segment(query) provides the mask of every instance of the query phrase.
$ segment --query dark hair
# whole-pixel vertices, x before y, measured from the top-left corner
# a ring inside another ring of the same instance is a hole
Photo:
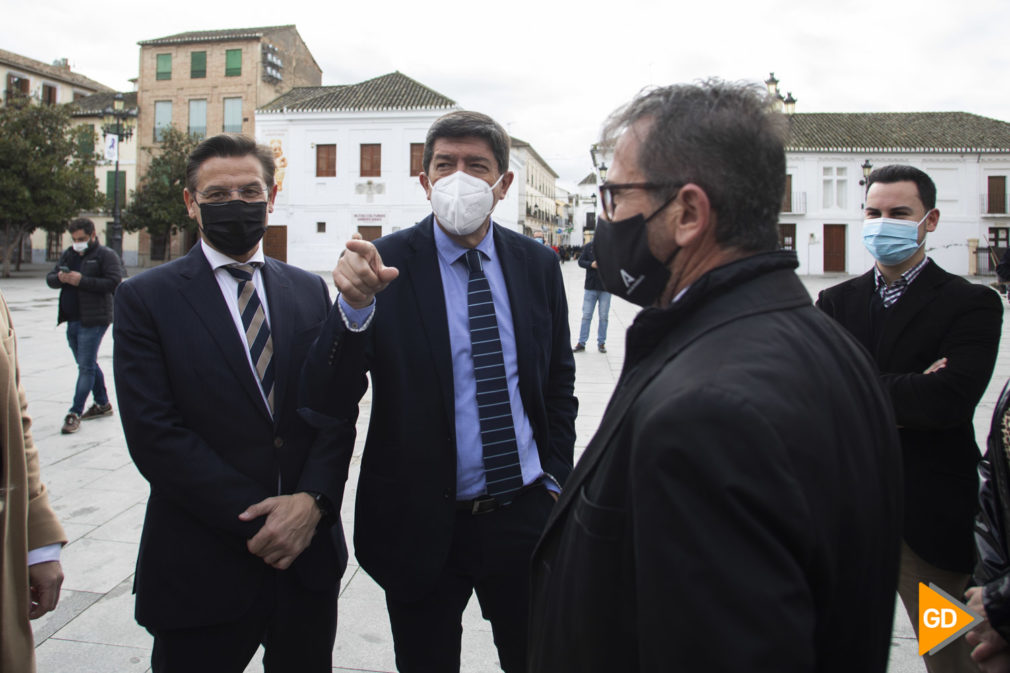
[[[935,208],[936,198],[936,187],[929,175],[917,168],[907,165],[889,165],[873,170],[867,178],[866,190],[869,191],[870,186],[876,182],[887,184],[905,181],[913,182],[916,186],[920,200],[928,212]]]
[[[269,147],[258,145],[254,139],[247,135],[230,133],[223,133],[205,139],[191,152],[187,160],[186,173],[186,187],[191,194],[196,193],[197,177],[198,170],[204,162],[215,157],[235,157],[239,158],[249,155],[255,155],[262,165],[264,180],[268,189],[274,187],[275,164],[272,151]]]
[[[614,112],[605,124],[601,142],[606,147],[612,147],[621,133],[641,119],[649,123],[640,145],[639,167],[649,182],[695,183],[703,189],[717,215],[715,235],[719,245],[751,251],[773,250],[778,246],[777,222],[785,185],[785,141],[787,130],[784,116],[774,110],[771,98],[758,85],[709,79],[693,84],[682,84],[643,90],[631,102]],[[666,201],[674,192],[669,190],[651,195],[657,205]]]
[[[500,174],[505,174],[508,169],[510,144],[510,138],[504,128],[490,117],[482,113],[470,111],[453,111],[437,119],[428,130],[422,159],[425,172],[429,170],[435,141],[440,138],[451,138],[478,137],[488,142],[498,167]]]
[[[89,237],[95,234],[95,226],[92,220],[88,218],[75,218],[69,222],[67,229],[69,233],[73,234],[74,231],[83,230]]]

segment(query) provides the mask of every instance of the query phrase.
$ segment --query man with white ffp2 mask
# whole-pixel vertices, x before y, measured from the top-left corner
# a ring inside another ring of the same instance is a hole
[[[872,354],[893,404],[904,460],[905,490],[903,539],[898,591],[913,626],[918,631],[918,583],[935,583],[954,597],[962,597],[974,564],[973,516],[976,508],[978,452],[972,422],[976,407],[991,377],[998,349],[1003,311],[999,296],[986,286],[973,284],[940,268],[924,251],[927,233],[936,230],[939,220],[934,183],[926,173],[912,166],[892,165],[875,170],[868,176],[863,241],[877,262],[870,272],[821,292],[817,305],[848,329]],[[923,657],[929,673],[977,670],[969,658],[970,648],[963,638],[934,654]]]
[[[502,669],[508,673],[526,670],[530,555],[572,465],[576,401],[565,292],[557,256],[549,248],[492,222],[492,210],[505,196],[515,176],[508,169],[509,137],[502,127],[484,114],[457,110],[437,119],[427,133],[420,181],[434,212],[416,225],[371,242],[350,240],[332,275],[341,294],[306,363],[302,382],[306,405],[318,423],[356,417],[369,371],[373,388],[368,436],[363,452],[355,512],[355,553],[361,565],[385,590],[398,671],[460,671],[461,616],[474,591],[492,627]]]

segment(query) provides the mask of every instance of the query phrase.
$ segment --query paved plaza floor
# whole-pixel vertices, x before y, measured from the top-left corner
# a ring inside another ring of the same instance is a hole
[[[74,388],[76,369],[65,341],[65,328],[56,326],[57,292],[46,287],[40,266],[0,282],[12,312],[20,350],[20,362],[45,480],[54,506],[71,540],[62,552],[66,578],[58,609],[34,623],[39,673],[143,673],[150,670],[151,636],[133,620],[132,580],[149,485],[132,465],[117,416],[86,421],[77,435],[59,434]],[[337,638],[333,655],[334,671],[395,671],[392,643],[382,591],[355,563],[353,555],[342,581]],[[624,335],[638,308],[617,298],[612,303],[606,355],[595,351],[595,319],[587,352],[576,354],[578,401],[576,460],[597,427],[619,373],[624,354]],[[499,672],[489,624],[480,617],[476,599],[471,601],[464,618],[462,670],[467,673]],[[890,671],[924,672],[909,621],[899,603],[896,615]],[[999,389],[1010,376],[1010,327],[1004,319],[1004,339],[993,380],[976,415],[976,433],[982,446]],[[371,406],[367,396],[362,402],[358,438],[341,513],[350,546],[353,529],[353,506],[363,440]],[[583,272],[573,261],[562,265],[569,300],[571,332],[577,337],[581,316]],[[115,392],[112,382],[112,330],[102,344],[99,357],[115,405]],[[844,276],[802,277],[811,294],[843,280]],[[207,610],[214,610],[214,588],[207,587]],[[247,671],[262,670],[259,654]]]

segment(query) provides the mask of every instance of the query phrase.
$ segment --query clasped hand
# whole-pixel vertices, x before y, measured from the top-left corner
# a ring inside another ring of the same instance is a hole
[[[283,570],[288,568],[303,550],[309,546],[321,516],[313,498],[304,492],[295,494],[271,497],[253,505],[239,515],[241,521],[251,521],[261,516],[266,516],[266,520],[256,535],[247,541],[247,547],[250,552],[260,557],[268,564],[277,569]]]

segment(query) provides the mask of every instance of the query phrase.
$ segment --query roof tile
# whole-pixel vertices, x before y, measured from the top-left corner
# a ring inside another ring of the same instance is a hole
[[[965,112],[911,112],[907,113],[798,113],[789,116],[790,131],[786,150],[794,152],[817,151],[892,151],[956,153],[965,152],[1010,152],[1010,123]]]

